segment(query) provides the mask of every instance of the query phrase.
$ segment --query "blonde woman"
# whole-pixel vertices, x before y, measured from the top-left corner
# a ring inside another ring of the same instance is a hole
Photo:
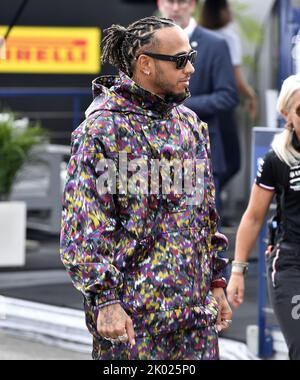
[[[247,210],[243,216],[237,235],[235,258],[232,267],[232,272],[228,288],[228,298],[233,306],[238,307],[243,303],[244,293],[244,274],[248,265],[248,259],[257,239],[272,200],[276,195],[278,226],[275,237],[274,247],[267,252],[267,269],[269,290],[272,304],[289,349],[289,355],[292,360],[300,360],[300,225],[300,75],[292,75],[284,81],[278,101],[277,108],[286,121],[285,130],[274,138],[272,149],[266,156],[263,163],[259,169]]]

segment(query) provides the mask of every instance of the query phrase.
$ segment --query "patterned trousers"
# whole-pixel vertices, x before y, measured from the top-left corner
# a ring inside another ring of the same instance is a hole
[[[140,338],[136,338],[136,345],[132,349],[128,343],[112,345],[109,341],[101,339],[94,338],[93,353],[92,355],[94,360],[219,360],[218,335],[215,326],[202,329],[174,332],[163,335],[153,336],[148,336]]]

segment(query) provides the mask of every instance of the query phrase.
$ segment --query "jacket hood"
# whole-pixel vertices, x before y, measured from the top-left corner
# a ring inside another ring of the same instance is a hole
[[[92,83],[93,96],[94,100],[86,111],[86,118],[97,112],[103,110],[122,113],[130,113],[146,115],[152,117],[160,117],[168,115],[173,108],[181,104],[190,96],[189,91],[180,99],[175,101],[171,98],[167,99],[163,99],[156,95],[149,92],[141,87],[130,78],[121,71],[119,76],[103,76],[95,79]]]

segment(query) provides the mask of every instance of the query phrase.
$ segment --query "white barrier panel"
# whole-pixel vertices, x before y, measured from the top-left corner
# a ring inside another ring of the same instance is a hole
[[[24,266],[25,262],[25,247],[26,225],[26,204],[23,202],[0,202],[0,267]]]

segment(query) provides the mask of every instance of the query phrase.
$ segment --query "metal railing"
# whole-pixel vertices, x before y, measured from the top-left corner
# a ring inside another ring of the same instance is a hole
[[[75,88],[71,87],[65,88],[53,88],[45,87],[41,88],[19,87],[9,87],[5,88],[0,88],[0,98],[17,97],[68,97],[72,98],[73,102],[73,131],[80,124],[81,118],[81,98],[87,96],[91,96],[91,90],[86,88]]]

